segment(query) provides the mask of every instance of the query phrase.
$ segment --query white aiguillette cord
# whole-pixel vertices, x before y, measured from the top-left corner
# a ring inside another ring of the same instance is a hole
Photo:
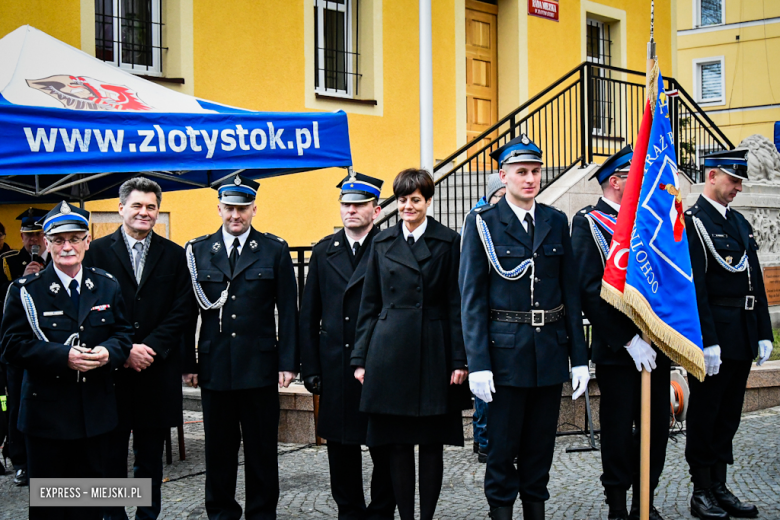
[[[219,309],[219,331],[222,332],[222,309],[228,298],[228,293],[230,285],[230,281],[227,282],[227,286],[221,293],[219,299],[215,302],[210,302],[197,279],[197,266],[192,249],[192,245],[188,243],[186,251],[186,258],[196,299],[200,307],[204,310],[214,310]]]

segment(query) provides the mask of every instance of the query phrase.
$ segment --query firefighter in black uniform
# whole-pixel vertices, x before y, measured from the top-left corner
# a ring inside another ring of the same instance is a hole
[[[576,264],[572,249],[567,216],[558,210],[534,201],[540,189],[542,151],[523,134],[491,154],[500,166],[501,180],[507,187],[506,196],[496,204],[475,208],[468,216],[464,225],[459,282],[462,296],[462,320],[472,393],[486,402],[491,402],[487,428],[489,446],[485,479],[485,491],[492,519],[507,520],[512,518],[512,508],[519,492],[522,502],[524,520],[544,519],[544,503],[549,497],[547,486],[553,455],[563,382],[569,378],[569,361],[572,367],[573,399],[586,392],[589,377],[587,351],[583,333]]]
[[[579,268],[581,301],[584,313],[592,325],[592,359],[595,364],[601,395],[600,415],[601,429],[602,482],[609,507],[609,520],[639,519],[639,442],[634,433],[634,424],[639,432],[640,416],[641,370],[646,369],[652,373],[650,476],[651,500],[663,469],[668,438],[670,370],[671,362],[668,357],[642,340],[640,331],[630,319],[601,298],[601,283],[633,154],[630,144],[608,159],[593,175],[601,186],[603,195],[595,206],[588,206],[579,211],[572,220],[572,245]],[[630,515],[626,507],[626,496],[628,488],[633,486],[634,496]],[[655,507],[651,507],[650,520],[662,519]]]
[[[219,199],[218,211],[224,223],[216,233],[191,240],[185,249],[201,319],[198,346],[198,376],[188,376],[188,383],[201,386],[205,436],[206,474],[206,508],[209,519],[240,519],[243,510],[235,499],[239,448],[243,437],[246,479],[246,509],[244,513],[246,519],[274,519],[279,495],[277,441],[280,411],[277,385],[288,387],[299,368],[297,337],[298,329],[297,290],[294,270],[287,243],[281,238],[255,230],[250,224],[256,212],[255,200],[258,183],[236,175],[228,178],[217,187]]]
[[[26,436],[29,478],[101,478],[101,458],[107,433],[116,427],[118,419],[112,373],[127,361],[131,346],[131,325],[125,319],[120,286],[113,276],[98,268],[85,268],[80,264],[89,245],[89,213],[63,202],[45,216],[43,227],[52,263],[40,272],[24,276],[12,282],[5,302],[2,326],[2,347],[4,360],[24,370],[18,427]],[[30,507],[30,518],[101,519],[101,508],[45,507]]]
[[[693,207],[686,211],[685,218],[702,332],[707,375],[702,383],[690,377],[690,405],[687,415],[686,459],[688,463],[694,488],[691,504],[691,514],[700,518],[757,517],[757,506],[741,502],[726,486],[727,466],[734,463],[732,442],[740,422],[746,384],[754,358],[759,357],[758,364],[763,364],[771,354],[773,336],[762,272],[757,255],[758,247],[750,223],[729,205],[742,187],[743,180],[748,180],[746,148],[709,154],[704,163],[706,175],[703,192]]]
[[[372,225],[381,210],[378,201],[383,181],[360,173],[343,179],[339,185],[343,229],[322,239],[313,249],[300,312],[301,374],[307,389],[314,394],[321,395],[319,404],[318,435],[326,440],[333,498],[337,505],[340,519],[393,519],[395,506],[385,446],[371,448],[370,452],[374,467],[371,484],[371,504],[366,508],[363,490],[361,445],[366,445],[367,415],[359,412],[362,385],[354,377],[354,368],[349,365],[355,341],[355,332],[369,250],[374,236],[380,231]]]
[[[46,209],[30,208],[16,218],[22,222],[20,228],[23,248],[19,250],[11,250],[3,253],[3,271],[9,283],[14,280],[24,275],[35,274],[49,264],[50,260],[45,249],[43,234],[43,218],[47,213]],[[5,366],[8,388],[8,397],[7,410],[9,419],[8,438],[9,455],[14,467],[14,483],[18,486],[24,486],[28,484],[26,447],[24,435],[17,429],[23,374],[23,370],[9,364]],[[1,295],[5,296],[7,290],[3,290]]]

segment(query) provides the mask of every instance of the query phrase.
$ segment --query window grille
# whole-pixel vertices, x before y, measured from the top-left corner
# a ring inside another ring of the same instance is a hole
[[[162,32],[161,0],[95,0],[95,19],[96,57],[124,69],[145,73],[162,73]]]
[[[700,0],[700,26],[715,25],[722,24],[723,6],[722,4],[723,0]]]
[[[609,135],[612,131],[614,115],[614,101],[610,84],[606,79],[611,79],[611,71],[600,68],[594,68],[593,82],[592,87],[594,93],[591,117],[593,132],[600,135]],[[587,60],[593,64],[611,66],[611,48],[610,25],[596,20],[588,19],[586,29],[586,40]]]
[[[359,72],[358,31],[358,0],[314,0],[315,40],[315,89],[318,93],[352,98],[358,95],[359,80],[361,76]]]
[[[718,62],[704,63],[700,65],[700,102],[706,102],[719,101],[723,99],[722,78],[722,62]]]

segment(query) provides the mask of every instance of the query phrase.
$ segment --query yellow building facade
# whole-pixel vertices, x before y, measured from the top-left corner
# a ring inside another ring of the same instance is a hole
[[[153,66],[132,70],[166,87],[202,98],[253,110],[298,112],[343,110],[348,114],[354,170],[386,180],[382,197],[392,196],[392,179],[401,169],[419,165],[419,0],[198,0],[146,0],[152,15],[148,26],[156,30]],[[583,61],[597,59],[617,67],[644,70],[650,22],[650,1],[629,0],[491,0],[432,0],[434,156],[438,162]],[[284,237],[291,246],[308,246],[340,226],[336,185],[346,174],[345,170],[331,169],[261,180],[254,227]],[[126,44],[129,37],[119,30],[106,37],[112,0],[21,0],[0,3],[0,37],[27,23],[93,56],[114,58],[117,66],[128,68],[127,59],[112,38]],[[161,209],[166,213],[169,237],[180,244],[219,228],[214,190],[194,190],[165,194]],[[655,34],[662,71],[673,74],[679,0],[655,1]],[[0,207],[0,219],[7,228],[9,245],[19,247],[18,222],[13,220],[26,206]],[[117,207],[118,200],[87,202],[87,209],[110,220]],[[596,59],[588,37],[600,40]],[[528,13],[538,8],[549,12],[547,18]]]
[[[780,51],[780,3],[776,0],[677,0],[678,79],[686,90],[692,95],[735,146],[750,135],[760,134],[772,140],[774,123],[780,120],[780,67],[777,62]]]

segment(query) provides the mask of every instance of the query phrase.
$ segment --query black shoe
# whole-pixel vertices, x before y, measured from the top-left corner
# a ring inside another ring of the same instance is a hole
[[[478,455],[478,462],[483,464],[487,462],[487,451],[482,449],[478,447],[476,452]]]
[[[728,519],[729,517],[725,510],[722,509],[713,495],[711,489],[701,488],[695,488],[690,502],[691,514],[699,519]]]
[[[25,469],[20,469],[16,471],[13,481],[16,486],[23,487],[29,485],[29,479],[27,473]]]
[[[490,508],[489,517],[493,520],[512,520],[513,508],[512,506],[505,506],[501,507]]]
[[[523,520],[545,520],[545,502],[522,502],[523,510]]]
[[[629,518],[626,506],[626,490],[615,487],[607,487],[604,491],[606,498],[606,502],[609,507],[608,516],[608,520],[626,520]]]
[[[712,494],[717,502],[717,504],[731,516],[739,518],[754,518],[758,516],[758,510],[756,506],[751,504],[743,504],[722,482],[716,482],[711,489]]]

